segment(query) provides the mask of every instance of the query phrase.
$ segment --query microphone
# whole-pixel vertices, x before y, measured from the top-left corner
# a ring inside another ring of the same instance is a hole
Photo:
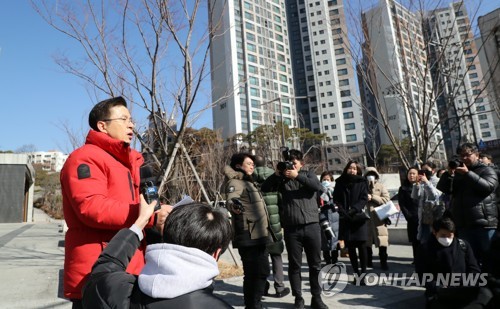
[[[158,188],[155,184],[156,180],[153,169],[149,165],[144,165],[140,167],[140,191],[143,195],[147,203],[150,204],[156,200],[157,202],[156,207],[155,205],[154,211],[160,210],[161,206],[159,200]]]

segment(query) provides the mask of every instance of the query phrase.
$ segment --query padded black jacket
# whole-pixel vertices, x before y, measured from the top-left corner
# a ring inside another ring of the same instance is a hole
[[[447,171],[441,176],[436,189],[452,196],[450,207],[453,219],[457,227],[473,227],[496,228],[498,224],[498,211],[496,203],[496,195],[495,191],[498,185],[498,176],[494,169],[478,161],[473,166],[469,167],[469,171],[464,174],[457,173],[452,177]]]

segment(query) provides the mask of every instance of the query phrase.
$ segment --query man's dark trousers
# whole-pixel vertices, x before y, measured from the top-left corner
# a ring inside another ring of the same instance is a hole
[[[318,278],[321,268],[321,234],[319,223],[315,222],[309,224],[284,227],[284,236],[289,262],[289,268],[288,272],[292,293],[295,297],[302,296],[301,279],[302,249],[306,254],[307,261],[309,268],[309,278],[311,290],[311,294],[318,297],[321,293],[321,289]]]
[[[237,248],[239,252],[242,262],[244,271],[244,280],[243,285],[245,308],[261,308],[261,299],[265,292],[265,288],[270,271],[267,248],[265,244],[260,245]]]

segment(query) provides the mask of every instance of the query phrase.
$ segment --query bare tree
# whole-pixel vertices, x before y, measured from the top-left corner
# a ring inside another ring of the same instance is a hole
[[[32,1],[32,6],[48,24],[75,42],[81,56],[78,60],[60,53],[54,60],[65,71],[85,81],[91,94],[97,98],[103,96],[122,96],[140,111],[149,116],[149,123],[137,126],[136,135],[142,136],[142,132],[147,131],[146,138],[138,139],[143,148],[147,149],[162,178],[160,186],[160,193],[174,200],[179,197],[169,193],[166,186],[169,179],[177,177],[183,173],[191,173],[189,169],[178,170],[173,174],[172,164],[179,156],[178,150],[183,141],[186,130],[205,108],[210,108],[209,95],[201,95],[205,91],[203,82],[209,73],[207,69],[210,43],[210,34],[205,14],[212,15],[205,1],[198,0],[188,1],[149,0],[131,1],[127,0],[113,1],[44,1]],[[189,182],[178,182],[185,184],[174,190],[178,193],[190,193]],[[168,125],[171,119],[178,119],[178,129]]]
[[[361,13],[351,5],[351,18],[358,21],[357,16],[361,16],[361,28],[355,28],[351,36],[361,48],[349,50],[357,65],[364,105],[363,110],[366,115],[377,122],[382,136],[380,144],[391,144],[400,158],[401,164],[408,167],[418,162],[432,158],[438,161],[446,160],[444,145],[450,156],[457,144],[467,141],[477,142],[480,137],[479,131],[478,109],[488,105],[485,91],[488,81],[483,78],[477,55],[482,46],[476,46],[464,2],[454,4],[450,7],[449,1],[404,0],[402,5],[394,1],[380,2],[378,6]],[[402,141],[408,141],[410,152],[405,151]],[[472,19],[476,18],[477,6],[469,14]]]

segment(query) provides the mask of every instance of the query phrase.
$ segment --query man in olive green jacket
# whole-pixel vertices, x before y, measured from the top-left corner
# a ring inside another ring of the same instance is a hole
[[[267,249],[271,258],[274,281],[274,287],[276,291],[275,297],[284,297],[290,293],[290,289],[284,286],[284,280],[282,256],[284,249],[283,237],[279,214],[278,197],[278,192],[270,192],[262,194],[268,210],[270,227],[276,237],[276,241],[268,244]],[[274,170],[266,166],[265,159],[261,156],[255,156],[255,165],[256,165],[253,176],[255,181],[259,184],[261,184],[272,174],[274,174]]]

